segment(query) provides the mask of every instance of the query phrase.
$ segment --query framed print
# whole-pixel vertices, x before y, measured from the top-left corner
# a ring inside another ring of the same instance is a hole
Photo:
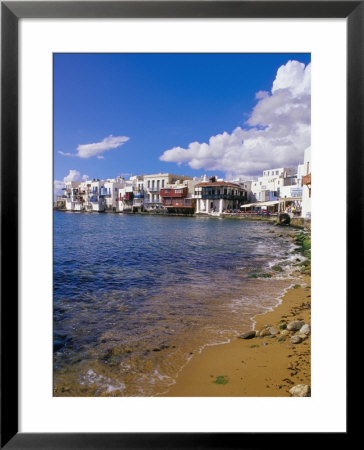
[[[273,443],[284,432],[300,433],[304,441],[312,433],[336,433],[339,439],[347,437],[346,402],[346,303],[358,286],[360,268],[351,257],[362,237],[363,55],[363,2],[186,1],[44,2],[2,2],[2,84],[1,205],[2,209],[1,404],[1,445],[7,448],[224,448],[259,445],[268,437]],[[286,411],[292,407],[298,414],[266,414],[261,411]],[[311,165],[315,174],[311,200]]]

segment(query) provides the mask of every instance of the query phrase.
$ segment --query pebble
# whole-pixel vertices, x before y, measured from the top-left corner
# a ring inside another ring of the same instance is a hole
[[[308,336],[305,334],[300,332],[295,335],[298,336],[303,340],[307,339]]]
[[[309,335],[311,331],[310,326],[309,324],[304,324],[306,325],[303,325],[299,331],[301,333],[307,335]]]
[[[291,337],[290,342],[294,344],[297,344],[302,342],[302,338],[300,336],[296,335],[295,335]]]
[[[253,330],[248,332],[242,334],[242,335],[239,336],[239,338],[244,339],[251,339],[255,337],[256,335],[256,331]]]
[[[307,385],[300,384],[300,385],[293,386],[289,391],[290,394],[294,397],[309,397],[310,395],[310,387]]]
[[[261,330],[259,334],[259,336],[267,336],[271,334],[272,333],[270,333],[268,328],[264,328],[266,329]]]
[[[290,322],[287,326],[287,330],[290,331],[299,331],[305,324],[306,323],[302,320],[298,320],[300,321],[296,321]]]

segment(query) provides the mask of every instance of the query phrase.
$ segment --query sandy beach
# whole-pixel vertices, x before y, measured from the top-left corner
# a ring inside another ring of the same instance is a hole
[[[280,304],[273,310],[255,317],[255,330],[261,330],[268,325],[274,327],[279,333],[274,336],[259,336],[248,339],[244,339],[237,337],[229,343],[207,347],[192,359],[180,373],[175,384],[164,396],[183,397],[189,396],[194,397],[234,397],[243,396],[276,397],[291,396],[289,391],[293,386],[301,384],[311,386],[311,369],[310,364],[311,347],[310,336],[297,344],[292,344],[290,338],[296,331],[281,330],[282,324],[300,320],[310,324],[311,302],[311,289],[310,276],[306,274],[302,275],[297,272],[298,278],[297,284],[286,292]],[[241,333],[250,331],[246,329]]]

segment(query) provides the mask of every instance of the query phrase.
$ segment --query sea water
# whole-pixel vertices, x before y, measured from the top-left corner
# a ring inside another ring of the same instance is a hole
[[[205,346],[225,342],[242,332],[250,330],[253,326],[252,317],[275,307],[283,293],[294,281],[292,268],[297,256],[293,252],[293,243],[286,235],[291,231],[268,223],[207,217],[170,217],[155,215],[140,215],[54,212],[54,270],[53,287],[54,375],[54,396],[151,396],[167,392],[189,360]],[[282,272],[271,270],[276,263],[282,267]],[[271,278],[257,277],[263,273],[274,274]]]

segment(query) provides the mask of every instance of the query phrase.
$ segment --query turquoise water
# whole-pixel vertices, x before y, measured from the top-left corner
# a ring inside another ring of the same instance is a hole
[[[286,288],[292,284],[292,242],[286,237],[287,230],[264,223],[212,218],[54,212],[54,390],[56,396],[150,396],[167,391],[189,359],[206,345],[223,342],[243,331],[251,329],[253,316],[273,307]],[[276,263],[282,264],[284,271],[268,279],[248,278],[252,273],[269,270]]]

